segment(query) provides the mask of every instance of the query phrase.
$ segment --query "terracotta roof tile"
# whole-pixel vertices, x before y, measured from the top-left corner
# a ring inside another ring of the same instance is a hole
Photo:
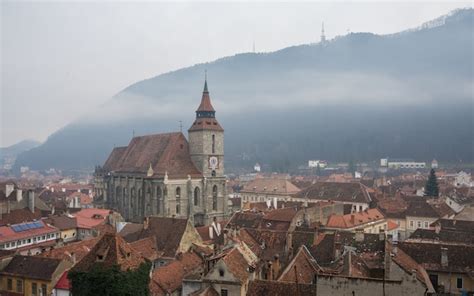
[[[378,209],[374,208],[372,209],[368,209],[364,211],[345,215],[331,215],[328,219],[326,227],[333,228],[347,229],[376,221],[380,221],[385,219],[384,215]]]
[[[99,238],[93,238],[87,239],[82,241],[70,243],[64,246],[55,248],[37,255],[38,257],[42,257],[59,259],[63,259],[73,261],[73,255],[75,258],[76,262],[80,261],[84,256],[88,254],[95,245],[98,242]]]
[[[76,271],[80,271],[85,272],[91,269],[94,265],[98,265],[109,268],[115,265],[120,266],[121,270],[136,269],[145,261],[144,257],[133,249],[128,243],[123,240],[123,238],[115,234],[106,233],[102,236],[89,253],[84,256],[73,268]]]
[[[52,258],[43,258],[39,257],[27,256],[15,255],[12,259],[0,274],[7,275],[12,275],[29,278],[39,279],[48,281],[51,280],[54,273],[60,265],[61,260]]]
[[[193,252],[188,252],[181,254],[179,258],[166,265],[156,269],[153,271],[152,278],[150,282],[151,290],[152,288],[153,295],[160,295],[173,292],[180,288],[183,280],[185,276],[195,272],[203,267],[203,261],[198,255]],[[161,293],[160,290],[164,292],[165,293]]]
[[[301,190],[290,181],[286,179],[278,178],[259,178],[249,182],[241,189],[240,193],[263,193],[285,195],[290,195],[298,193]]]
[[[180,132],[176,133],[168,133],[134,137],[130,142],[126,149],[118,160],[114,156],[107,165],[114,168],[114,172],[133,173],[137,173],[146,174],[151,164],[155,177],[162,177],[167,173],[169,178],[184,178],[189,175],[192,177],[202,177],[201,172],[196,168],[191,159],[189,152],[189,145],[184,135]]]
[[[152,262],[160,257],[163,253],[163,252],[158,251],[156,248],[156,241],[155,237],[148,237],[143,239],[132,242],[130,244],[131,247],[138,252],[144,257],[151,261]]]
[[[188,226],[188,219],[180,218],[152,217],[149,217],[148,227],[145,229],[141,226],[136,226],[142,224],[136,224],[133,227],[135,231],[129,231],[129,229],[125,228],[119,233],[126,241],[131,242],[136,240],[153,236],[156,238],[156,242],[157,250],[165,252],[162,256],[174,258],[179,248],[183,236]]]
[[[306,198],[320,200],[328,200],[344,202],[348,202],[369,203],[371,199],[366,187],[360,183],[327,182],[318,182],[295,194],[294,196],[298,198]]]

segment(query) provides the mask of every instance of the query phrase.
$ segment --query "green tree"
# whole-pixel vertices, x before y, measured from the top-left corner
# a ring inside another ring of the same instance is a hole
[[[439,188],[436,175],[434,169],[431,169],[427,182],[426,182],[424,194],[426,196],[433,196],[438,197],[439,195]]]
[[[133,296],[137,295],[144,296],[149,296],[149,290],[148,286],[149,282],[149,274],[151,266],[151,263],[147,262],[146,263],[142,263],[138,269],[134,270],[121,271],[119,266],[114,266],[111,268],[104,268],[97,265],[87,272],[71,271],[69,272],[68,277],[70,279],[72,287],[71,291],[73,296],[93,296],[97,295],[112,296]]]

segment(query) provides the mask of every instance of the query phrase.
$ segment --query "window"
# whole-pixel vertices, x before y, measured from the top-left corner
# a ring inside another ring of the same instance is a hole
[[[23,280],[21,280],[17,279],[16,284],[16,292],[21,293],[23,292]]]
[[[360,204],[359,209],[360,212],[361,210],[362,212],[363,208]]]
[[[226,272],[222,269],[219,269],[219,273],[220,277],[223,277],[225,273]]]
[[[221,291],[220,295],[223,296],[228,296],[228,290],[226,289],[221,289]]]
[[[41,287],[41,291],[43,296],[46,296],[47,294],[47,286],[46,284],[42,284]]]
[[[37,283],[34,283],[33,281],[32,286],[32,295],[37,295],[38,288],[37,287]]]
[[[215,212],[217,209],[217,200],[218,190],[217,185],[214,185],[213,188],[212,192],[213,200],[212,207]]]
[[[421,228],[422,226],[422,225],[421,221],[417,221],[417,228]]]
[[[200,190],[199,186],[198,188],[197,186],[194,191],[194,206],[199,206]]]
[[[424,223],[424,228],[428,228],[429,226],[429,224],[426,220]]]
[[[457,278],[456,284],[457,282],[457,287],[458,289],[462,289],[463,287],[463,279],[461,278]]]
[[[9,291],[13,290],[13,282],[12,284],[13,280],[10,278],[8,278],[7,281],[7,288]]]
[[[212,154],[216,153],[215,152],[215,135],[212,135]]]
[[[409,224],[411,229],[415,228],[414,227],[414,221],[412,220],[410,220]]]
[[[177,187],[176,190],[176,214],[180,214],[180,205],[181,191],[180,187]]]

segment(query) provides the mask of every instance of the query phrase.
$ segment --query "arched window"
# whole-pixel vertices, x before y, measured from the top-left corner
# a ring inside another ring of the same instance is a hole
[[[213,177],[217,176],[216,175],[216,171],[214,170],[212,170],[211,175]]]
[[[157,213],[160,214],[161,212],[161,205],[162,195],[162,191],[160,186],[157,186],[156,189],[156,201]]]
[[[217,185],[214,185],[213,188],[212,192],[213,202],[212,207],[215,212],[217,209],[217,203],[218,189]]]
[[[215,135],[212,135],[212,154],[216,153],[215,152]]]
[[[181,191],[180,187],[177,187],[176,190],[176,214],[180,214],[180,203],[181,195]]]
[[[130,191],[131,199],[131,203],[132,215],[135,216],[137,212],[136,198],[135,189],[133,186]]]
[[[200,192],[200,188],[198,187],[196,187],[194,191],[194,206],[199,206]]]

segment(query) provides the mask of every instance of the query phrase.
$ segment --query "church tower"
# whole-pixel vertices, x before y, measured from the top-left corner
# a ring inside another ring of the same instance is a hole
[[[224,131],[214,116],[216,112],[211,103],[206,78],[205,82],[201,102],[196,112],[196,119],[188,131],[190,155],[192,160],[198,169],[202,172],[203,176],[207,178],[214,177],[224,177]]]

